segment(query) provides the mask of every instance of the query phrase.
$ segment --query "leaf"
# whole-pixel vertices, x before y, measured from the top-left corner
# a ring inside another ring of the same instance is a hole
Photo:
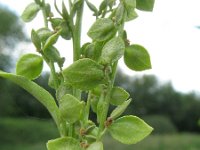
[[[130,97],[128,96],[130,96],[128,92],[126,92],[123,88],[119,87],[113,87],[111,92],[111,96],[110,103],[113,105],[117,105],[115,106],[120,105]]]
[[[35,54],[26,54],[21,57],[17,63],[16,68],[16,73],[17,75],[21,75],[31,80],[35,79],[41,74],[43,66],[43,61],[42,57]]]
[[[61,32],[58,32],[54,34],[49,37],[45,43],[43,49],[44,50],[50,47],[51,46],[53,46],[57,41],[59,37],[60,33]]]
[[[111,118],[114,119],[120,116],[126,109],[129,105],[131,101],[131,99],[130,99],[126,101],[125,101],[120,105],[115,108],[110,115]]]
[[[153,9],[155,0],[136,0],[137,5],[136,6],[137,9],[145,11],[152,11]]]
[[[42,50],[41,49],[41,41],[39,36],[36,31],[32,29],[31,36],[32,43],[33,43],[37,50],[38,51]]]
[[[66,94],[73,94],[73,89],[69,84],[64,82],[64,83],[59,86],[56,92],[56,97],[58,101],[63,97],[61,96],[64,96]]]
[[[80,143],[75,139],[70,137],[65,137],[61,138],[58,138],[53,140],[49,140],[47,144],[47,149],[50,150],[84,150],[80,147]]]
[[[98,11],[96,7],[94,6],[96,5],[94,5],[87,0],[85,0],[87,5],[91,11],[93,11],[95,16],[99,15],[98,14]]]
[[[73,86],[82,90],[88,90],[92,89],[102,82],[102,81],[104,77],[103,66],[100,65],[94,61],[88,58],[83,58],[85,59],[81,59],[75,62],[63,71],[63,75],[66,81],[70,83]]]
[[[116,32],[116,30],[114,24],[112,20],[107,18],[99,18],[101,19],[97,19],[96,21],[91,27],[88,32],[88,36],[94,40],[99,42],[108,40],[114,36]]]
[[[127,67],[131,69],[136,71],[140,71],[144,70],[151,69],[151,63],[149,54],[145,48],[139,45],[134,44],[136,45],[131,45],[127,47],[126,46],[124,57],[124,61]]]
[[[38,36],[39,36],[40,39],[42,43],[45,43],[48,38],[52,35],[53,35],[53,32],[47,28],[41,28],[36,31]]]
[[[113,122],[108,128],[108,130],[112,137],[118,141],[125,144],[134,144],[142,140],[152,132],[153,128],[151,127],[142,120],[139,118],[135,116],[126,116],[122,117]]]
[[[33,20],[37,14],[40,9],[40,6],[38,4],[34,3],[30,3],[25,9],[23,12],[21,17],[24,22],[29,22]]]
[[[125,0],[124,3],[126,12],[125,10],[125,15],[126,13],[125,18],[126,16],[125,20],[125,21],[129,21],[134,19],[137,18],[138,15],[137,14],[135,11],[136,5],[136,0]]]
[[[124,40],[123,42],[122,38],[118,37],[114,37],[105,44],[102,50],[102,53],[100,58],[100,62],[103,64],[108,64],[112,63],[116,61],[122,57],[124,53],[125,47]]]
[[[32,95],[41,103],[46,107],[52,116],[58,126],[59,118],[59,110],[55,101],[51,94],[48,92],[46,90],[35,83],[22,76],[16,75],[9,73],[5,73],[7,72],[0,71],[0,76],[9,80],[13,82],[18,85],[24,89]]]
[[[44,49],[44,53],[47,58],[52,62],[57,62],[60,68],[61,67],[62,67],[64,63],[65,59],[63,58],[61,58],[59,51],[53,46],[49,46],[48,48]]]
[[[86,150],[103,150],[103,143],[101,142],[95,142],[91,144],[90,145]]]
[[[62,117],[69,123],[74,123],[79,120],[80,117],[83,109],[84,103],[80,101],[75,97],[69,94],[65,94],[67,95],[62,96],[59,102],[59,107],[61,115],[61,117]]]

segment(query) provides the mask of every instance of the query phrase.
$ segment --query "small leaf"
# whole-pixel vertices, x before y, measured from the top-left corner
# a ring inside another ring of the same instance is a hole
[[[107,64],[112,63],[116,61],[122,57],[124,53],[125,47],[124,41],[119,37],[114,37],[105,44],[102,50],[102,53],[100,58],[100,62],[103,64]]]
[[[53,140],[49,140],[47,144],[47,149],[50,150],[84,150],[80,147],[80,143],[75,139],[70,137],[65,137],[61,138],[58,138]]]
[[[86,58],[82,59],[81,59],[75,62],[63,71],[63,75],[66,81],[70,83],[73,86],[80,89],[84,90],[88,90],[92,89],[98,85],[98,84],[102,83],[102,81],[104,77],[103,66],[100,65],[94,61],[90,59]]]
[[[66,21],[64,22],[63,22],[60,24],[61,32],[60,34],[62,38],[67,39],[65,40],[70,40],[72,36],[68,23]]]
[[[125,101],[120,105],[115,108],[110,115],[111,118],[114,119],[120,116],[126,109],[129,105],[131,101],[131,99],[130,99],[126,101]]]
[[[125,15],[126,13],[125,17],[125,21],[129,21],[134,19],[137,18],[138,15],[137,14],[135,11],[136,5],[136,0],[126,0],[124,1],[125,9]]]
[[[70,123],[74,123],[79,120],[80,117],[83,109],[83,102],[80,101],[75,97],[69,94],[65,94],[67,95],[62,96],[59,103],[60,106],[59,107],[61,113],[61,117],[63,117],[66,121]]]
[[[117,105],[115,106],[120,105],[130,97],[128,96],[130,96],[128,92],[126,92],[123,88],[119,87],[113,87],[111,92],[111,96],[110,103],[113,105]]]
[[[41,50],[41,41],[39,36],[35,30],[32,30],[31,35],[31,39],[34,45],[38,51]]]
[[[153,128],[151,127],[147,124],[141,119],[135,116],[126,116],[122,117],[113,122],[108,128],[108,130],[112,137],[118,141],[124,144],[134,144],[142,140],[152,132]]]
[[[155,0],[136,0],[137,5],[136,8],[140,10],[147,11],[152,11],[153,9]]]
[[[131,45],[127,47],[126,46],[124,57],[124,61],[128,68],[129,68],[136,71],[140,71],[144,70],[151,69],[151,64],[150,57],[147,51],[144,47],[134,44],[136,45]]]
[[[112,20],[107,18],[100,18],[102,19],[97,19],[96,21],[91,27],[88,32],[88,36],[94,40],[97,41],[105,41],[111,38],[115,35],[116,31],[114,24]]]
[[[68,83],[64,83],[62,84],[58,87],[58,88],[56,92],[56,97],[58,101],[65,95],[68,94],[73,94],[73,89]]]
[[[125,18],[126,16],[125,21],[130,21],[138,17],[138,15],[135,10],[136,9],[127,9],[126,12]]]
[[[50,17],[51,13],[51,7],[49,3],[46,3],[45,5],[45,9],[44,9],[46,13],[47,17]]]
[[[63,22],[65,21],[61,18],[52,18],[50,19],[51,25],[54,30],[61,25],[62,21]]]
[[[55,101],[51,94],[43,88],[38,85],[35,83],[22,76],[16,75],[9,73],[5,73],[7,72],[0,71],[0,76],[9,80],[13,82],[21,87],[31,94],[33,96],[41,103],[46,107],[52,116],[57,125],[59,124],[59,110]]]
[[[16,73],[17,75],[21,75],[31,80],[35,79],[41,74],[43,66],[43,61],[42,57],[35,54],[26,54],[21,57],[17,63],[16,68]]]
[[[21,17],[24,22],[29,22],[33,20],[37,14],[40,9],[40,6],[39,5],[35,3],[32,3],[28,5],[23,12]]]
[[[49,60],[53,62],[57,62],[59,65],[59,66],[63,67],[62,66],[64,62],[64,59],[60,57],[60,54],[58,50],[56,50],[58,49],[53,46],[51,46],[45,49],[44,50],[44,54]]]
[[[60,33],[61,32],[58,32],[54,34],[49,37],[45,43],[43,50],[44,50],[50,47],[51,46],[53,46],[57,41],[59,37]]]
[[[93,11],[95,16],[97,16],[98,15],[98,11],[96,7],[94,6],[96,5],[94,5],[87,0],[86,1],[86,3],[90,10]]]
[[[86,150],[103,150],[103,143],[101,142],[95,142],[91,144],[90,145]]]
[[[48,38],[52,35],[53,35],[53,32],[47,28],[41,28],[36,31],[38,36],[39,36],[40,39],[42,43],[45,43]]]

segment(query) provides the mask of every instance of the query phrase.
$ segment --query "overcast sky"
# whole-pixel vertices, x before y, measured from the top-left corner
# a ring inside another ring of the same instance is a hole
[[[156,1],[153,13],[146,12],[142,12],[138,11],[139,17],[135,20],[129,23],[125,26],[128,32],[128,36],[131,42],[143,45],[149,52],[151,56],[153,70],[142,72],[138,75],[147,74],[154,74],[159,77],[162,81],[166,81],[171,80],[175,88],[180,91],[187,92],[194,90],[200,92],[200,29],[197,29],[196,26],[200,26],[200,0],[156,0]],[[0,0],[0,2],[6,5],[20,15],[27,4],[34,0]],[[37,29],[42,25],[42,21],[40,17],[33,21],[35,25],[31,24],[27,24],[26,28],[29,33],[32,27]],[[83,34],[85,34],[92,20],[87,18],[92,14],[86,13],[87,17],[84,20],[84,27]],[[130,75],[138,74],[138,73],[126,69],[123,70]],[[120,61],[121,68],[126,68],[122,61]],[[67,45],[60,43],[59,47],[67,47]],[[84,37],[84,41],[89,40],[85,35]],[[71,59],[72,58],[68,57],[67,59],[70,63]],[[49,2],[53,2],[53,0],[49,0]],[[101,0],[96,0],[97,2]]]

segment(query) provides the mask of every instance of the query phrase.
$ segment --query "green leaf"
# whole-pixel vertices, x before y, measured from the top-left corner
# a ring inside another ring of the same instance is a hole
[[[53,62],[57,62],[60,67],[62,67],[65,60],[63,59],[65,58],[61,58],[60,55],[59,51],[57,50],[58,49],[53,46],[49,46],[48,48],[44,49],[44,54],[49,60]]]
[[[155,0],[136,0],[137,5],[136,8],[140,10],[147,11],[152,11],[153,9]]]
[[[101,142],[95,142],[91,144],[90,145],[86,150],[103,150],[103,143]]]
[[[35,79],[41,74],[43,66],[43,61],[42,57],[35,54],[26,54],[21,57],[17,63],[16,68],[16,73],[17,75],[21,75],[31,80]]]
[[[53,35],[53,32],[47,28],[41,28],[36,31],[38,36],[39,36],[40,39],[42,43],[45,43],[48,38]]]
[[[126,46],[124,57],[124,61],[125,63],[128,68],[136,71],[140,71],[144,70],[151,69],[151,63],[149,54],[145,48],[139,45],[134,44],[136,45],[131,45],[127,47]]]
[[[112,137],[118,141],[125,144],[134,144],[142,140],[152,132],[153,128],[151,127],[142,120],[139,118],[135,116],[126,116],[122,117],[113,122],[108,128],[108,130]]]
[[[138,15],[137,14],[135,11],[136,5],[136,0],[126,0],[124,1],[125,9],[125,15],[126,13],[125,17],[125,21],[129,21],[134,19],[137,18]]]
[[[115,108],[110,115],[111,118],[114,119],[118,117],[124,112],[131,102],[131,99],[128,99],[130,100],[125,101],[120,105]]]
[[[56,97],[58,101],[66,94],[73,94],[73,90],[72,86],[71,86],[67,83],[64,82],[64,83],[59,86],[56,92]]]
[[[58,126],[59,118],[59,110],[55,101],[51,94],[48,92],[46,90],[35,83],[22,76],[16,75],[9,73],[5,73],[7,72],[0,71],[0,76],[9,80],[13,82],[18,85],[24,89],[32,95],[41,103],[46,107],[52,116]]]
[[[40,6],[39,5],[35,3],[32,3],[28,5],[23,12],[21,17],[24,22],[29,22],[33,20],[37,14],[40,9]]]
[[[43,50],[44,50],[50,47],[51,46],[53,46],[57,41],[59,37],[60,33],[60,31],[50,36],[45,43],[44,46]]]
[[[61,117],[63,117],[66,121],[70,123],[74,123],[79,120],[80,117],[83,110],[84,103],[80,101],[75,97],[69,94],[65,94],[67,95],[62,96],[59,102],[59,108],[61,113]]]
[[[76,139],[69,137],[66,137],[62,138],[58,138],[53,140],[49,140],[47,144],[47,149],[50,150],[83,150],[80,145],[80,144]]]
[[[114,36],[116,32],[116,29],[112,20],[107,18],[99,18],[101,19],[97,19],[96,21],[91,27],[88,32],[88,36],[94,40],[99,42],[108,40]]]
[[[114,37],[105,44],[102,50],[102,53],[100,58],[100,62],[103,64],[108,64],[112,63],[116,61],[122,57],[124,53],[125,47],[124,40],[123,42],[122,38],[118,37]]]
[[[123,88],[119,87],[113,87],[111,92],[111,96],[110,103],[113,105],[117,105],[115,106],[120,105],[130,97],[128,96],[130,96],[128,92],[126,92]]]
[[[98,11],[96,7],[94,6],[96,5],[94,5],[87,0],[85,0],[87,5],[91,11],[93,11],[95,16],[99,15],[98,14]]]
[[[32,43],[33,43],[37,50],[38,51],[42,50],[41,49],[41,41],[39,36],[36,31],[32,29],[31,36]]]
[[[100,65],[94,61],[88,58],[83,58],[85,59],[81,59],[75,62],[63,71],[63,75],[66,81],[70,83],[70,84],[76,88],[78,88],[82,90],[88,90],[92,89],[98,85],[98,84],[102,83],[102,81],[104,77],[103,66]]]

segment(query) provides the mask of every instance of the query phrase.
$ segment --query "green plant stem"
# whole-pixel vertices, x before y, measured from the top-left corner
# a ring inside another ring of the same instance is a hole
[[[51,60],[48,64],[50,68],[51,72],[54,82],[54,83],[56,90],[59,86],[59,82],[56,72],[54,64]]]
[[[42,10],[44,23],[45,27],[49,28],[48,27],[48,23],[47,16],[45,9],[45,0],[43,0],[42,5]]]
[[[99,128],[97,140],[101,140],[102,135],[106,132],[104,132],[105,128],[105,123],[106,121],[109,108],[110,95],[111,95],[112,86],[111,82],[109,82],[108,87],[106,90],[107,91],[103,94],[105,94],[103,101],[103,107],[102,107],[103,109],[101,114],[102,114],[100,117]]]
[[[80,54],[81,40],[81,35],[82,21],[83,9],[84,5],[83,0],[81,0],[79,7],[77,9],[76,19],[75,26],[73,32],[73,61],[75,61],[79,59],[80,58]]]

